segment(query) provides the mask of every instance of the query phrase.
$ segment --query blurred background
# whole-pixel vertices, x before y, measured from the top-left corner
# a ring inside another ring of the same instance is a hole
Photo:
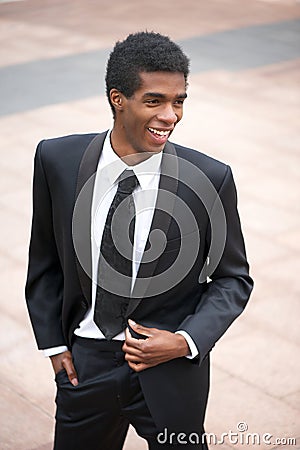
[[[231,165],[238,187],[239,207],[255,289],[246,311],[233,325],[212,351],[211,391],[206,420],[206,431],[219,435],[231,431],[235,432],[242,421],[250,433],[271,433],[272,448],[300,449],[300,362],[299,358],[300,230],[300,139],[299,128],[300,106],[300,2],[295,0],[151,0],[110,0],[29,0],[25,1],[0,1],[0,187],[1,229],[0,254],[1,310],[0,321],[0,448],[14,450],[50,450],[53,437],[55,386],[50,362],[37,351],[25,306],[24,293],[31,214],[31,191],[33,158],[36,145],[42,139],[66,134],[103,131],[112,124],[111,113],[104,95],[104,78],[106,59],[115,42],[130,33],[147,29],[167,34],[181,45],[192,61],[185,115],[172,137],[173,141],[195,148]],[[126,444],[126,450],[145,450],[145,443],[131,429]],[[266,449],[271,445],[241,445],[225,440],[224,444],[210,447]]]

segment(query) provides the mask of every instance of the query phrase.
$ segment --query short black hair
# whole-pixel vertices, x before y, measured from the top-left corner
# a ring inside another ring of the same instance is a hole
[[[189,60],[178,45],[171,41],[169,37],[153,32],[146,32],[131,33],[124,41],[118,41],[110,55],[107,63],[106,74],[106,93],[114,115],[114,108],[110,100],[110,93],[111,89],[115,88],[125,95],[129,99],[141,85],[140,72],[151,72],[162,71],[183,73],[186,83],[189,72]]]

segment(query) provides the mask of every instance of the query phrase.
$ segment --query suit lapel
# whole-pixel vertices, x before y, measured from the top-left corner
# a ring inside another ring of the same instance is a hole
[[[161,173],[157,198],[154,214],[149,234],[154,230],[160,230],[167,236],[170,225],[178,187],[178,161],[176,151],[173,144],[167,141],[163,153],[161,168]],[[159,260],[157,258],[150,263],[145,264],[146,260],[145,252],[144,253],[137,276],[132,295],[127,311],[127,316],[129,316],[137,307],[145,295],[150,286],[151,280]],[[166,200],[165,190],[175,195],[168,195]],[[150,245],[149,236],[145,248],[147,249]],[[169,211],[169,214],[164,213],[164,211]],[[151,245],[155,245],[153,241]]]
[[[91,240],[91,214],[92,202],[95,178],[98,163],[102,150],[107,131],[96,136],[87,147],[82,158],[78,173],[76,189],[76,201],[73,214],[73,240],[75,248],[77,272],[83,293],[89,304],[91,303],[91,289],[92,263]]]

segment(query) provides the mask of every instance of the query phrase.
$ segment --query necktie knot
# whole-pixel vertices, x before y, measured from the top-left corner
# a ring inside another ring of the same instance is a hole
[[[133,171],[134,170],[125,170],[120,176],[119,178],[120,180],[118,184],[118,192],[120,192],[127,195],[131,195],[134,190],[138,185],[139,183],[137,178]]]

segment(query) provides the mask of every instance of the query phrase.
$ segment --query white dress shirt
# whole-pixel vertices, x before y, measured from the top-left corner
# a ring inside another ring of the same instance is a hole
[[[93,195],[91,217],[91,238],[92,260],[92,304],[85,316],[74,333],[78,336],[86,338],[101,339],[105,339],[105,337],[93,320],[96,297],[98,263],[102,236],[107,215],[109,209],[117,190],[118,184],[118,178],[124,170],[133,170],[139,182],[138,186],[133,192],[136,214],[133,251],[132,276],[132,288],[133,288],[152,222],[158,191],[160,175],[160,169],[162,157],[162,152],[156,153],[142,162],[133,166],[129,166],[113,151],[110,141],[110,133],[109,131],[103,145],[103,149],[99,160],[96,175]],[[184,331],[181,330],[176,332],[183,335],[187,341],[191,352],[189,357],[192,358],[198,355],[198,349],[190,336]],[[67,350],[66,346],[61,346],[44,350],[44,356],[51,356]],[[119,340],[125,340],[125,333],[121,332],[112,339]]]

